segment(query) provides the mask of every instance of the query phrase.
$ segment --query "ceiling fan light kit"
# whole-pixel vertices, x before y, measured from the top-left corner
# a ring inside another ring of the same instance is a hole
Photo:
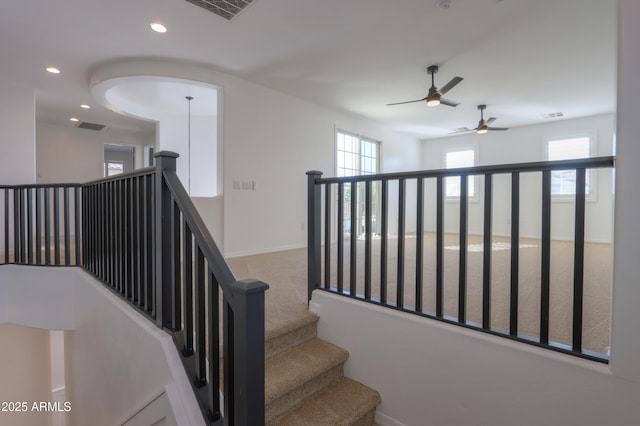
[[[489,130],[493,131],[497,130],[498,131],[505,131],[509,128],[495,127],[490,127],[490,124],[494,122],[496,119],[494,116],[484,121],[483,112],[486,108],[486,105],[482,104],[477,106],[477,109],[480,110],[481,118],[475,130],[477,134],[486,134]]]
[[[426,97],[420,99],[395,103],[387,104],[387,106],[419,102],[425,102],[429,106],[436,106],[441,104],[453,107],[459,106],[459,102],[454,101],[441,97],[446,93],[462,81],[463,77],[455,77],[440,89],[435,88],[434,74],[438,72],[439,67],[436,65],[432,65],[427,68],[427,73],[431,75],[432,84]]]

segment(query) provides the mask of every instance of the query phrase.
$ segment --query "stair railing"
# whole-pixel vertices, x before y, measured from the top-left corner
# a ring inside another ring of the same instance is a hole
[[[608,362],[608,355],[584,350],[582,342],[583,316],[586,178],[588,169],[613,168],[613,156],[587,159],[528,163],[331,178],[323,178],[320,171],[308,171],[308,299],[318,289],[417,315],[442,321],[554,350],[601,362]],[[552,341],[549,336],[551,264],[551,208],[553,171],[575,171],[575,189],[573,290],[572,321],[572,345],[565,345]],[[539,337],[522,335],[519,323],[519,279],[521,175],[539,173],[542,179],[541,216],[541,264]],[[495,175],[510,175],[511,181],[509,326],[507,331],[492,327],[492,268],[493,184]],[[479,192],[471,189],[469,177],[484,177],[483,195],[482,318],[480,324],[467,319],[468,292],[467,274],[469,202],[472,192],[476,198]],[[449,177],[459,180],[459,192],[455,198],[459,204],[458,249],[457,317],[444,314],[444,270],[446,181]],[[426,281],[423,268],[426,250],[422,236],[426,233],[424,219],[426,208],[435,209],[435,312],[428,311],[423,305]],[[406,264],[408,226],[415,227],[415,269],[408,272]],[[406,223],[410,182],[414,190],[416,223]],[[425,200],[426,184],[435,186],[435,197]],[[377,238],[376,256],[381,260],[374,264],[373,247],[374,234]],[[389,217],[392,209],[398,228],[391,229]],[[414,297],[411,306],[404,299],[408,291]],[[392,252],[389,237],[392,233],[397,235]],[[390,185],[392,181],[397,195],[391,196]],[[389,259],[390,253],[398,258],[395,263]],[[395,275],[391,277],[390,266],[394,266]]]
[[[56,266],[81,266],[140,312],[172,335],[206,422],[211,425],[264,425],[264,293],[269,285],[255,280],[237,281],[176,174],[176,153],[163,151],[156,154],[156,166],[83,184],[0,185],[0,216],[4,253],[0,264]]]

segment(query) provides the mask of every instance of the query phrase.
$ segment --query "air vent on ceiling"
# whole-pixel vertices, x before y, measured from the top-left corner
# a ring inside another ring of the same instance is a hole
[[[232,20],[241,12],[246,8],[253,3],[254,0],[185,0],[188,2],[201,7],[219,16],[228,20]]]
[[[81,122],[77,127],[79,128],[92,130],[99,131],[106,127],[106,125],[99,124],[87,122]]]
[[[553,112],[555,113],[542,114],[542,117],[546,119],[563,117],[565,115],[561,112]]]

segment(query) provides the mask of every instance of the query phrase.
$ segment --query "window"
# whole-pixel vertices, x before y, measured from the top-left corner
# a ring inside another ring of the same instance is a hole
[[[379,173],[380,142],[354,134],[336,130],[336,177],[367,175]],[[365,227],[364,221],[365,209],[365,185],[361,184],[356,185],[357,203],[357,217],[352,220],[350,206],[352,190],[352,184],[347,182],[344,186],[344,197],[342,201],[343,211],[343,228],[345,232],[350,234],[353,230],[357,232],[359,237],[364,237]],[[376,233],[376,219],[379,214],[379,182],[374,182],[372,188],[372,198],[371,202],[372,214],[372,232]]]
[[[104,162],[104,177],[108,177],[120,174],[124,172],[124,163],[122,162],[114,161]]]
[[[475,166],[476,156],[476,150],[472,148],[466,148],[464,149],[450,150],[445,153],[445,168],[450,169],[456,168],[471,167]],[[460,187],[460,176],[453,176],[445,178],[445,193],[447,198],[459,198],[461,190]],[[475,184],[476,180],[474,176],[468,176],[468,197],[471,198],[476,196],[476,189]]]
[[[353,176],[378,173],[379,165],[379,142],[356,135],[338,130],[336,136],[337,177],[349,176]]]
[[[590,157],[591,149],[591,138],[587,136],[565,139],[553,139],[547,141],[547,160],[552,161],[586,158]],[[552,186],[551,191],[553,196],[560,198],[567,196],[574,196],[576,189],[576,170],[562,170],[560,171],[552,171],[551,176]],[[587,195],[591,195],[591,173],[587,169],[585,192]]]

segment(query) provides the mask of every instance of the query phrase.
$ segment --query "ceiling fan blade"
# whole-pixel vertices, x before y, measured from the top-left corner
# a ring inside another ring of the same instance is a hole
[[[486,121],[487,124],[489,124],[493,123],[496,119],[495,117],[492,117],[487,120]]]
[[[418,99],[419,100],[406,101],[402,102],[394,103],[387,104],[387,106],[397,105],[410,103],[421,102],[426,101],[428,97],[424,97],[426,98]]]
[[[475,128],[471,129],[466,127],[455,130],[455,131],[447,133],[450,134],[457,134],[469,132],[476,131],[476,129]]]
[[[497,127],[488,127],[488,130],[495,131],[493,130],[498,131],[504,131],[509,130],[509,128]]]
[[[455,101],[450,100],[445,98],[440,98],[440,102],[441,104],[453,107],[457,107],[460,103]]]
[[[455,77],[439,90],[440,94],[444,94],[461,82],[464,79],[461,77]]]

